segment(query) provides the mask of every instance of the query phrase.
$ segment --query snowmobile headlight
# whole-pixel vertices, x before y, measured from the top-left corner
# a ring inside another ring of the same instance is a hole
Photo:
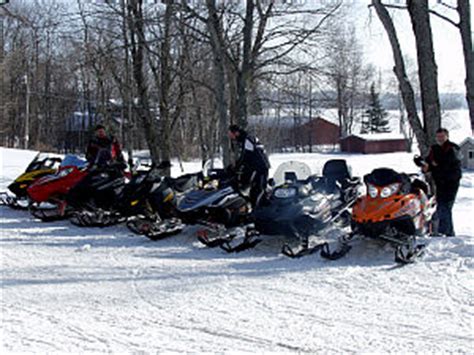
[[[141,184],[145,178],[147,176],[145,175],[142,175],[138,176],[135,180],[135,184]]]
[[[68,169],[63,169],[58,172],[57,176],[58,178],[62,178],[66,176],[72,172],[73,170],[73,168],[66,168]]]
[[[376,198],[378,194],[378,189],[373,185],[369,184],[367,185],[368,191],[368,193],[371,198]]]
[[[295,188],[280,188],[275,190],[274,195],[277,198],[290,198],[295,196],[297,191]]]
[[[380,194],[381,197],[383,198],[387,198],[389,197],[398,191],[399,187],[399,184],[397,183],[393,183],[395,184],[392,184],[383,188]]]

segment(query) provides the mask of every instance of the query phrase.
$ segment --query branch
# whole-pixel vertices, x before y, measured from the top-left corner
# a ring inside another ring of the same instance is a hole
[[[430,13],[442,19],[459,28],[460,24],[460,23],[454,21],[448,17],[437,12],[431,9],[429,9],[429,13]]]
[[[439,13],[435,10],[429,9],[428,12],[448,22],[456,27],[460,26],[461,25],[448,17]],[[387,8],[397,9],[401,9],[406,10],[407,6],[398,5],[394,5],[381,3],[381,5]],[[445,6],[451,9],[457,10],[457,8],[442,2],[440,4]],[[375,5],[369,4],[368,6],[369,8]]]

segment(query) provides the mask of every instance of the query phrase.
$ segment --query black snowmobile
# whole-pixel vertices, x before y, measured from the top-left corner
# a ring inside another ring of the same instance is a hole
[[[176,193],[190,188],[196,184],[197,178],[194,173],[175,179],[163,176],[163,170],[170,167],[170,163],[166,161],[156,165],[151,165],[145,170],[138,168],[133,171],[130,181],[126,183],[117,170],[101,170],[98,176],[85,183],[68,196],[76,210],[71,221],[75,224],[82,226],[96,226],[103,227],[127,221],[128,228],[136,234],[146,234],[152,239],[155,232],[153,225],[164,217],[171,217]],[[85,195],[81,198],[77,196],[86,192],[95,197],[89,198]],[[174,233],[181,231],[175,224]]]
[[[73,187],[71,188],[66,196],[66,202],[69,209],[72,210],[70,219],[73,224],[81,226],[104,226],[114,224],[114,219],[108,214],[102,212],[109,211],[119,204],[120,198],[125,187],[127,180],[123,170],[123,164],[119,163],[112,163],[91,168],[88,175]]]
[[[293,162],[285,164],[277,170],[284,171],[284,182],[274,188],[268,202],[259,206],[253,214],[256,228],[260,233],[267,235],[282,235],[299,241],[299,246],[296,250],[285,244],[282,249],[282,253],[292,258],[310,254],[322,248],[322,243],[309,247],[309,237],[323,235],[328,228],[336,225],[341,228],[348,226],[350,219],[350,208],[356,201],[361,184],[360,178],[352,178],[346,160],[338,159],[326,162],[323,169],[322,176],[311,175],[305,178],[299,177],[298,172],[310,170],[306,167],[302,168],[302,163]]]
[[[23,173],[14,180],[8,187],[8,189],[12,194],[5,192],[0,192],[0,205],[5,205],[17,209],[27,209],[29,204],[28,199],[27,188],[35,181],[44,176],[53,174],[57,171],[62,160],[61,158],[39,152],[29,164]]]
[[[163,168],[161,163],[159,167],[154,168],[142,178],[142,181],[136,189],[131,186],[124,194],[123,199],[123,204],[126,209],[128,204],[133,205],[139,205],[143,206],[134,212],[129,214],[130,217],[127,222],[127,227],[136,234],[142,234],[152,240],[158,240],[181,232],[185,226],[178,217],[177,205],[181,197],[188,191],[196,187],[202,179],[201,173],[186,174],[175,178],[164,176],[160,173]]]
[[[249,220],[252,209],[251,204],[248,198],[248,191],[244,191],[237,186],[235,174],[225,169],[213,169],[204,174],[206,176],[201,183],[201,187],[192,190],[183,195],[179,201],[176,208],[177,215],[184,224],[191,225],[201,225],[205,227],[198,232],[198,239],[204,244],[209,247],[214,247],[221,246],[227,241],[235,237],[235,233],[245,230],[245,243],[238,248],[247,248],[258,244],[260,240],[253,238],[257,235]],[[227,251],[239,251],[231,249]]]

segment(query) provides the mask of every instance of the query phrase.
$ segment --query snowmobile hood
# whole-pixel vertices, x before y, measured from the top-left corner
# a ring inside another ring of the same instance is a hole
[[[66,166],[60,168],[55,174],[47,175],[36,180],[27,188],[27,192],[31,199],[37,202],[43,202],[48,200],[53,196],[62,195],[66,195],[70,189],[86,176],[90,172],[86,169],[80,169],[75,166]]]
[[[384,198],[380,197],[373,198],[367,195],[358,199],[353,207],[352,218],[355,222],[363,224],[380,222],[392,220],[405,216],[409,216],[413,217],[420,213],[422,208],[422,204],[419,195],[412,193],[407,194],[397,194]]]
[[[215,203],[224,197],[235,192],[232,187],[229,186],[227,187],[215,190],[207,190],[203,189],[195,190],[188,192],[180,201],[177,209],[183,212],[188,212],[205,206],[209,206]]]
[[[26,191],[29,186],[36,180],[44,176],[53,174],[57,171],[54,169],[44,169],[40,170],[37,170],[29,172],[26,172],[21,175],[12,183],[7,188],[18,197],[23,197],[27,195]]]

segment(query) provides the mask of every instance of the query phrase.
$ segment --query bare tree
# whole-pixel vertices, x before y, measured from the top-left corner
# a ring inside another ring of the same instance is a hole
[[[405,62],[403,56],[395,27],[389,13],[384,4],[382,4],[381,0],[372,0],[372,6],[375,8],[377,15],[381,22],[387,34],[392,50],[395,64],[394,68],[394,72],[397,78],[405,107],[407,111],[408,120],[416,136],[419,148],[422,154],[427,154],[429,147],[429,141],[423,127],[417,112],[416,100],[413,88],[408,78],[405,66]]]

